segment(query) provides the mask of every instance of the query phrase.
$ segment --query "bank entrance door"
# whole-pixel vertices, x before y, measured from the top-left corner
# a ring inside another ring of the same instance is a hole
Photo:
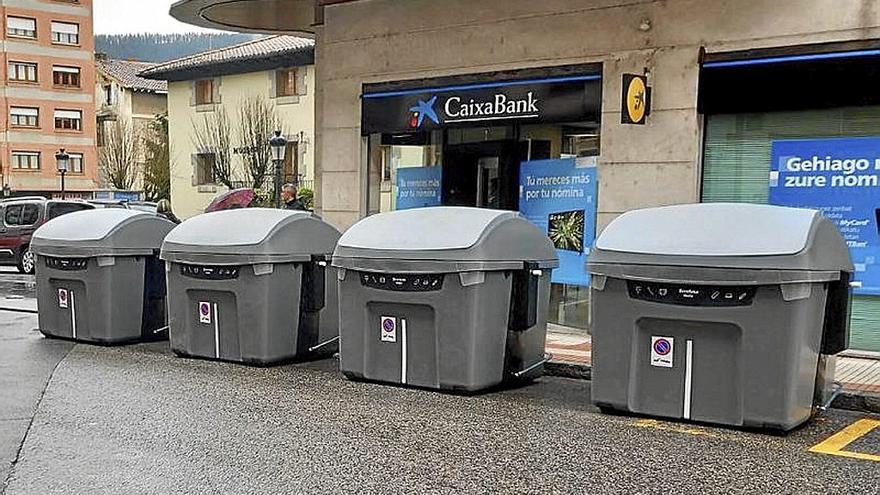
[[[457,206],[472,206],[495,209],[518,210],[519,202],[519,164],[521,159],[518,142],[514,140],[505,140],[448,145],[444,148],[444,169],[442,185],[443,189],[443,204]]]
[[[500,209],[499,157],[483,157],[478,159],[477,164],[477,196],[476,207]]]

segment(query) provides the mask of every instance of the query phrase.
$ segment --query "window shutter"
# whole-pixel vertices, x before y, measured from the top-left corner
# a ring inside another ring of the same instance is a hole
[[[213,79],[213,85],[212,83],[213,91],[213,102],[218,104],[222,102],[221,85],[222,77],[218,77]]]
[[[35,19],[15,17],[7,17],[7,23],[8,27],[14,29],[30,31],[36,31],[36,23]]]
[[[198,154],[191,154],[191,167],[192,171],[191,178],[191,184],[194,188],[197,186],[198,164],[199,159],[198,158]]]
[[[79,27],[77,24],[58,22],[51,22],[51,28],[52,32],[79,35]]]
[[[297,95],[306,95],[308,91],[306,79],[308,68],[307,66],[296,68],[296,89]]]
[[[278,73],[277,69],[272,71],[268,71],[269,85],[269,92],[270,98],[275,99],[278,95],[278,90],[277,85]]]

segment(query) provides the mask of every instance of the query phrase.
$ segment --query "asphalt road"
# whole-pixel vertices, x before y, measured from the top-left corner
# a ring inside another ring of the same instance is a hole
[[[863,416],[836,410],[786,437],[601,414],[589,405],[589,381],[547,377],[530,386],[469,397],[346,381],[335,370],[334,360],[264,369],[173,357],[164,343],[110,348],[68,344],[42,338],[33,331],[36,317],[0,312],[0,355],[3,373],[0,400],[0,454],[7,471],[39,399],[39,405],[6,486],[6,494],[325,493],[844,493],[878,493],[880,462],[810,453],[806,449]],[[852,444],[858,451],[880,456],[880,429]],[[56,362],[57,366],[43,395],[43,387]]]

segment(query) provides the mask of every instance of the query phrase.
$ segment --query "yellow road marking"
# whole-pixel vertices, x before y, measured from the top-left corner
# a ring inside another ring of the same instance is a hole
[[[657,429],[657,430],[675,432],[699,436],[716,437],[719,435],[700,429],[677,425],[670,423],[663,423],[654,419],[641,419],[634,423],[634,427]]]
[[[872,431],[880,426],[880,420],[870,419],[865,418],[857,421],[823,441],[807,450],[810,452],[878,462],[880,462],[880,455],[876,455],[842,450],[856,440],[868,434]]]

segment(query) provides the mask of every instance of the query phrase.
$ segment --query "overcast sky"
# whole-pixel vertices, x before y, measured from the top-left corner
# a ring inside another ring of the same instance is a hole
[[[169,7],[176,0],[94,0],[94,22],[96,34],[154,33],[205,32],[209,30],[178,22],[168,14]]]

